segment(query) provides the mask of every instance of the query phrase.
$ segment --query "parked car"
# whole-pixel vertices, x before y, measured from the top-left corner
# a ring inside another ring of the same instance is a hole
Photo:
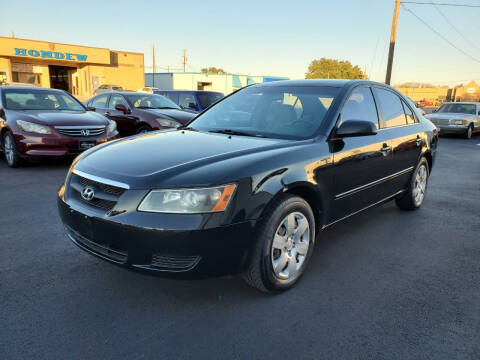
[[[480,103],[476,102],[446,102],[437,110],[434,113],[426,115],[426,118],[433,122],[440,130],[441,134],[449,133],[462,134],[466,139],[470,139],[473,133],[480,131]]]
[[[121,86],[108,84],[104,84],[100,86],[95,90],[94,95],[98,95],[98,94],[110,92],[115,91],[124,91],[124,90]]]
[[[184,111],[177,105],[168,99],[159,95],[134,92],[111,92],[107,94],[102,94],[92,98],[86,102],[88,107],[97,112],[116,122],[120,136],[129,136],[135,134],[166,128],[176,128],[190,121],[196,115],[190,112]]]
[[[305,271],[320,231],[354,214],[393,199],[402,210],[417,210],[424,201],[430,172],[434,163],[438,136],[436,127],[420,115],[412,103],[392,87],[368,81],[322,80],[281,81],[247,87],[224,99],[195,118],[188,126],[131,138],[88,151],[75,161],[58,193],[58,209],[68,237],[82,249],[105,260],[133,269],[143,270],[163,276],[190,278],[242,273],[249,284],[263,291],[280,291],[292,287]],[[109,202],[100,202],[108,196]]]
[[[182,108],[197,113],[201,112],[224,97],[224,94],[220,92],[197,90],[199,91],[175,90],[155,90],[154,93],[165,96],[177,104]]]
[[[138,89],[137,92],[140,92],[153,94],[155,92],[153,91],[159,90],[158,88],[154,87],[145,87]]]
[[[84,150],[118,137],[116,129],[116,123],[90,111],[76,99],[63,90],[48,89],[32,87],[8,86],[1,86],[0,91],[0,149],[4,152],[7,163],[10,167],[18,167],[22,161],[41,158],[75,156]]]

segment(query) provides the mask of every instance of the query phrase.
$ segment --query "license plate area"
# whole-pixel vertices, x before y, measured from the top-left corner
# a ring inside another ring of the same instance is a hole
[[[96,141],[79,141],[79,149],[82,150],[88,149],[95,146],[96,145]]]

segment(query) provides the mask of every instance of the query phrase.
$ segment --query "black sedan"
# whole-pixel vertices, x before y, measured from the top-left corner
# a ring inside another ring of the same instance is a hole
[[[436,128],[418,112],[413,103],[391,87],[368,81],[306,80],[302,81],[284,81],[247,87],[224,99],[200,115],[186,127],[143,135],[93,148],[76,159],[58,193],[58,207],[68,237],[83,250],[109,261],[129,268],[145,270],[165,276],[192,278],[239,273],[253,286],[263,291],[279,291],[292,287],[305,271],[316,240],[321,237],[321,230],[363,210],[394,199],[401,210],[418,210],[425,198],[429,174],[434,163],[438,137]]]
[[[95,111],[116,122],[118,131],[122,137],[161,129],[178,127],[190,121],[196,114],[191,112],[182,110],[179,106],[164,96],[151,94],[130,92],[108,92],[92,98],[85,103],[90,109]]]

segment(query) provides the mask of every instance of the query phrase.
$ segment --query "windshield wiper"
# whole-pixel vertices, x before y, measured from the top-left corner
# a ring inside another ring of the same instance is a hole
[[[194,131],[198,132],[199,130],[195,128],[184,125],[181,126],[176,129],[179,130],[187,130]]]
[[[214,133],[218,133],[232,135],[242,136],[259,137],[266,138],[267,136],[259,134],[257,134],[246,132],[236,130],[228,129],[217,129],[215,130],[209,130],[208,132]]]
[[[164,106],[166,107],[153,107],[151,108],[158,109],[179,109],[174,107],[170,107]]]

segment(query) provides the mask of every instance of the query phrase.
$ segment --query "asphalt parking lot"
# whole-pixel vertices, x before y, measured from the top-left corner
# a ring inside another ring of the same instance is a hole
[[[426,202],[418,212],[401,212],[391,203],[359,215],[333,227],[321,234],[308,271],[295,289],[279,295],[270,296],[257,292],[235,277],[194,281],[175,281],[130,272],[99,260],[78,249],[64,237],[56,209],[56,192],[68,168],[69,162],[41,163],[18,169],[9,169],[2,157],[0,164],[0,359],[225,359],[229,358],[256,359],[304,359],[479,359],[480,352],[480,134],[468,140],[453,137],[441,138],[437,160],[430,181]]]

